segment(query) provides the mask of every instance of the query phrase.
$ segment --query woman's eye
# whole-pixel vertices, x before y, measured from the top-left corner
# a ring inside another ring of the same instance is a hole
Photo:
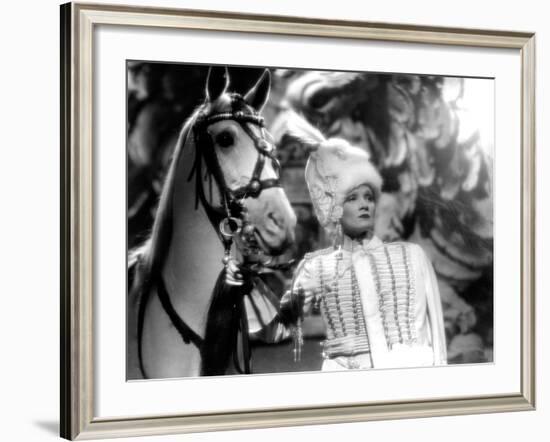
[[[234,140],[233,136],[230,132],[226,131],[222,132],[216,136],[216,142],[220,147],[225,148],[229,147],[234,144]]]
[[[372,202],[373,200],[373,196],[371,192],[368,192],[362,195],[362,196],[365,201]]]

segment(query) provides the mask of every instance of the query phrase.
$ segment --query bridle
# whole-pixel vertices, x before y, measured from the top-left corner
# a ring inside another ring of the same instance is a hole
[[[195,176],[196,182],[196,209],[200,200],[211,223],[216,230],[227,249],[227,243],[234,234],[242,232],[246,235],[251,235],[253,228],[243,218],[244,207],[243,202],[245,198],[257,198],[263,190],[275,187],[281,187],[279,178],[280,172],[280,165],[274,154],[275,150],[274,144],[266,139],[266,132],[263,117],[249,107],[241,96],[237,94],[230,94],[231,102],[231,111],[215,113],[199,113],[195,121],[193,128],[196,150],[195,161],[188,180]],[[225,120],[231,120],[237,122],[253,142],[258,155],[255,165],[248,183],[236,189],[230,189],[227,185],[215,150],[213,141],[207,131],[208,127],[213,124]],[[206,169],[212,174],[220,192],[221,200],[221,206],[214,206],[206,197],[201,173],[203,160],[206,165]],[[271,161],[277,177],[262,180],[261,176],[267,159]],[[259,135],[251,129],[250,124],[254,125],[259,128]]]
[[[195,180],[195,189],[196,193],[195,208],[202,205],[210,222],[215,229],[224,247],[224,256],[222,260],[225,268],[218,279],[222,280],[227,269],[234,237],[238,235],[243,241],[243,245],[253,241],[255,227],[248,220],[244,202],[245,198],[258,198],[263,190],[280,186],[280,165],[274,153],[276,146],[266,138],[267,134],[264,125],[264,119],[246,103],[242,96],[235,94],[229,94],[231,101],[231,111],[214,113],[199,111],[192,128],[195,144],[195,159],[187,181]],[[251,177],[248,183],[236,189],[230,189],[227,185],[215,150],[214,143],[207,129],[213,124],[225,120],[236,121],[253,142],[258,155]],[[269,267],[273,269],[287,267],[290,263],[271,265],[267,262],[255,262],[242,267],[245,283],[235,291],[239,293],[234,298],[232,310],[237,313],[238,327],[241,331],[244,369],[240,368],[236,351],[232,351],[235,368],[242,373],[251,373],[250,362],[250,350],[248,344],[248,327],[243,297],[251,292],[254,279],[262,269]],[[156,282],[158,296],[167,315],[185,343],[196,345],[204,358],[205,340],[195,332],[183,321],[174,308],[161,276]],[[218,187],[222,203],[218,206],[211,203],[212,191],[210,179],[210,198],[207,198],[204,186],[203,163],[207,174],[211,174]],[[277,177],[262,180],[261,176],[267,160],[271,161]],[[140,366],[145,376],[141,350],[141,336],[143,325],[139,325],[139,352]],[[249,125],[255,125],[258,129],[259,136]],[[229,294],[222,293],[226,298]]]

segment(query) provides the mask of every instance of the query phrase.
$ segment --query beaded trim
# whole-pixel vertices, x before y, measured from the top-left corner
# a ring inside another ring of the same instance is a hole
[[[412,266],[410,258],[410,253],[406,253],[406,249],[403,245],[402,250],[403,254],[403,258],[406,263],[405,269],[407,282],[407,308],[409,321],[408,322],[408,340],[412,342],[416,340],[416,328],[414,324],[415,297],[411,295],[412,293],[412,288],[415,287],[413,274],[410,270]],[[413,331],[415,332],[415,336],[413,336]]]
[[[323,343],[323,355],[327,358],[334,358],[340,356],[351,356],[370,352],[370,348],[362,305],[360,298],[360,293],[354,268],[351,264],[351,254],[340,251],[330,254],[324,253],[317,255],[316,268],[319,278],[319,286],[318,295],[322,313],[327,324],[327,339]],[[349,258],[349,263],[343,262]]]
[[[370,352],[370,345],[366,323],[354,266],[343,261],[349,256],[341,251],[335,252],[333,248],[328,248],[306,255],[306,259],[315,259],[316,272],[318,276],[318,287],[315,292],[315,298],[327,325],[327,339],[322,343],[324,357],[333,358],[340,356],[350,356]],[[377,294],[382,323],[388,348],[397,343],[411,344],[417,341],[417,334],[414,322],[414,314],[416,303],[415,281],[409,247],[402,243],[392,243],[365,252],[370,264]],[[341,271],[342,264],[345,269]]]
[[[228,120],[230,119],[238,121],[249,122],[257,125],[264,128],[264,118],[259,115],[255,114],[246,113],[242,111],[238,111],[236,112],[227,112],[210,115],[206,115],[202,114],[197,117],[196,121],[196,125],[203,127],[208,126],[219,121]]]
[[[412,268],[409,248],[401,243],[394,243],[385,245],[367,252],[374,279],[379,301],[379,306],[387,344],[390,350],[395,343],[408,344],[416,342],[417,338],[414,324],[415,292]]]
[[[346,322],[343,315],[342,307],[340,303],[339,279],[339,266],[343,258],[341,249],[337,254],[335,265],[335,270],[333,280],[333,293],[336,306],[336,309],[342,330],[343,335],[345,336],[347,335],[346,330]]]
[[[325,294],[324,286],[323,269],[323,263],[321,259],[318,260],[319,289],[319,297],[321,301],[323,313],[329,326],[328,334],[336,337],[336,330],[334,322],[332,318],[331,312],[327,304],[327,300]]]

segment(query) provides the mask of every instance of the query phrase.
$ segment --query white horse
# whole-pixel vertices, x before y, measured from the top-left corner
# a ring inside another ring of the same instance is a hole
[[[130,378],[139,377],[131,370],[139,365],[142,378],[160,378],[223,374],[229,366],[231,354],[235,353],[237,329],[247,334],[241,292],[251,287],[238,288],[227,286],[223,269],[231,253],[236,259],[259,260],[285,252],[294,242],[295,215],[286,196],[279,183],[278,163],[259,114],[267,100],[270,88],[270,74],[266,69],[255,86],[243,96],[227,92],[229,77],[226,68],[212,68],[208,75],[204,102],[192,115],[183,126],[164,185],[150,238],[142,247],[130,254],[129,267],[128,369]]]

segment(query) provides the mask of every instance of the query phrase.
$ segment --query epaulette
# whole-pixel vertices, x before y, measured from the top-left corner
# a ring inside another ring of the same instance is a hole
[[[308,253],[305,254],[304,259],[305,260],[310,260],[318,256],[326,255],[331,253],[335,251],[334,247],[327,247],[329,248],[322,249]]]

